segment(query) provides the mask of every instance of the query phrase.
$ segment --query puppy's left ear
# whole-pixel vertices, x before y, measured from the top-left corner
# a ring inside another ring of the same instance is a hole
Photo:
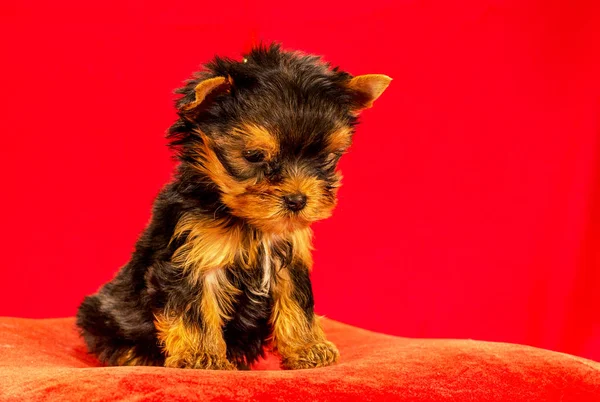
[[[232,83],[231,77],[227,77],[217,76],[219,77],[210,78],[199,82],[194,89],[195,96],[194,100],[181,106],[181,110],[185,112],[189,112],[197,110],[198,108],[210,98],[229,91],[231,87]]]
[[[358,113],[365,109],[372,107],[374,101],[380,97],[392,80],[392,78],[386,75],[378,74],[368,74],[353,77],[346,85],[348,89],[350,89],[354,95],[354,112]]]

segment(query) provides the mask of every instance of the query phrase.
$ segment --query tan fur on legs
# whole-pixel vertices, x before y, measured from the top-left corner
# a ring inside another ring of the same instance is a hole
[[[292,296],[293,292],[293,285],[287,269],[279,270],[278,279],[273,293],[274,303],[272,318],[274,348],[282,357],[281,366],[285,369],[300,369],[321,367],[330,365],[336,362],[340,355],[334,344],[326,340],[317,317],[313,315],[312,319],[308,319],[305,313]]]
[[[156,316],[155,325],[158,332],[158,337],[167,356],[165,362],[165,367],[229,370],[236,370],[235,366],[226,359],[226,345],[222,332],[223,320],[231,311],[231,299],[237,290],[228,283],[223,270],[213,270],[204,277],[202,295],[199,306],[189,306],[189,308],[200,308],[202,319],[202,326],[187,324],[182,316],[166,314]]]

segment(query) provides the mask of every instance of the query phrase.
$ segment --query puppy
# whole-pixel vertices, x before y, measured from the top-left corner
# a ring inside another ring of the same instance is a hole
[[[339,159],[349,148],[359,112],[371,106],[392,81],[385,75],[352,76],[321,61],[318,57],[283,51],[276,45],[254,48],[241,62],[217,57],[176,92],[182,95],[176,103],[179,118],[169,130],[167,137],[180,162],[173,181],[165,186],[155,200],[151,221],[138,240],[130,261],[96,294],[85,298],[78,311],[77,324],[90,351],[108,365],[150,365],[183,368],[234,370],[247,368],[270,348],[280,356],[282,369],[300,369],[327,366],[338,360],[338,350],[325,336],[313,311],[313,296],[309,275],[312,265],[310,223],[329,217],[335,205],[341,176],[336,169]]]

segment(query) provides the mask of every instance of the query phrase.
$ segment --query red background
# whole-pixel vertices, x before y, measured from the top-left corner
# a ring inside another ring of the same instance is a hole
[[[174,168],[162,135],[175,118],[172,90],[215,53],[237,57],[258,39],[282,41],[285,47],[320,54],[353,74],[384,73],[395,78],[388,90],[364,116],[352,150],[341,165],[346,179],[334,217],[315,226],[316,242],[314,281],[318,311],[332,318],[374,330],[412,337],[470,338],[523,343],[600,359],[600,78],[600,8],[595,1],[378,1],[357,5],[310,0],[284,7],[281,2],[165,2],[159,5],[140,1],[71,2],[9,1],[0,5],[1,170],[2,174],[0,315],[49,317],[73,315],[83,296],[93,292],[127,261],[136,238],[148,221],[151,202]]]

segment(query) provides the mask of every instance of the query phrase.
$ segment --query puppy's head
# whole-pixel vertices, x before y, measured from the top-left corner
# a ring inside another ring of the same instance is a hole
[[[354,77],[324,63],[317,57],[281,51],[277,45],[255,48],[240,61],[218,58],[207,65],[206,71],[199,74],[178,91],[184,96],[176,102],[180,119],[170,130],[171,144],[176,147],[185,168],[197,173],[197,180],[209,181],[219,193],[221,202],[231,214],[266,232],[281,233],[303,228],[330,215],[336,203],[336,194],[342,177],[336,170],[338,161],[350,145],[358,114],[382,94],[392,79],[383,75],[366,75]]]

